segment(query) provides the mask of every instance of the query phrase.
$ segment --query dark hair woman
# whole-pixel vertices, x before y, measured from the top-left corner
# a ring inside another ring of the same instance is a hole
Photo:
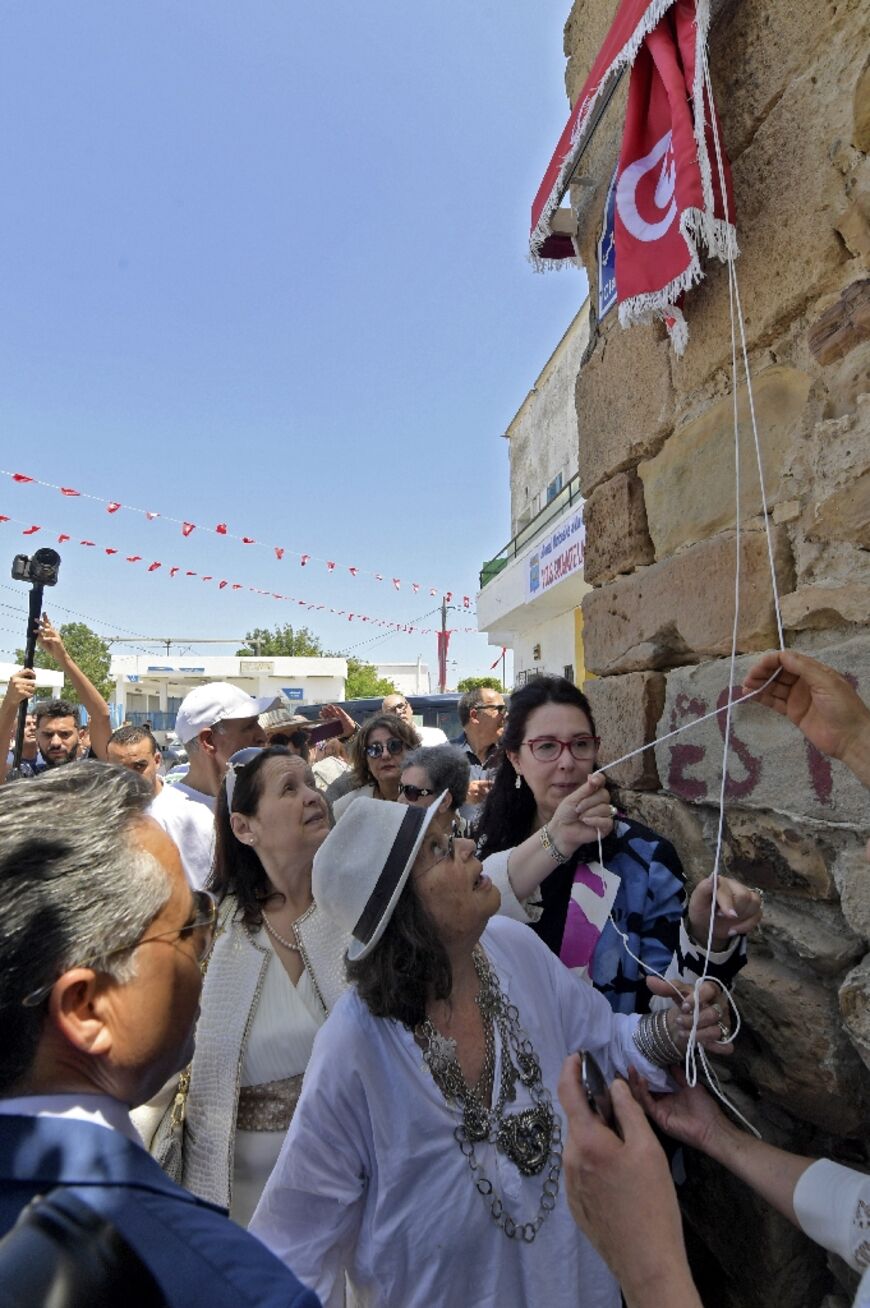
[[[592,1050],[609,1078],[633,1064],[663,1089],[662,1065],[684,1050],[691,1018],[673,1004],[662,1019],[664,1050],[645,1043],[657,1019],[615,1014],[592,987],[577,982],[524,926],[498,915],[499,894],[476,859],[473,842],[444,835],[435,809],[358,799],[314,858],[314,897],[349,934],[348,971],[353,986],[332,1012],[317,1041],[293,1123],[249,1228],[316,1290],[324,1306],[342,1303],[346,1273],[358,1301],[396,1308],[411,1304],[492,1305],[508,1308],[575,1308],[580,1286],[584,1308],[618,1308],[619,1287],[571,1218],[561,1181],[561,1111],[551,1092],[570,1050]],[[718,1018],[704,995],[699,1029],[705,1045],[719,1037]]]
[[[344,956],[349,938],[313,903],[311,885],[312,861],[329,830],[328,809],[305,760],[283,747],[243,749],[231,758],[217,804],[215,857],[209,887],[220,899],[218,929],[204,980],[193,1061],[151,1143],[151,1151],[173,1176],[201,1197],[227,1208],[235,1220],[247,1225],[289,1125],[317,1031],[345,987]],[[183,1104],[184,1132],[180,1145],[171,1121]]]
[[[333,804],[333,815],[337,821],[355,800],[364,795],[380,799],[394,800],[398,798],[400,777],[406,752],[419,747],[420,738],[414,726],[395,714],[382,712],[368,719],[353,738],[350,748],[351,769],[354,775],[355,788],[342,796]]]
[[[670,969],[689,982],[703,971],[712,895],[710,879],[700,882],[687,906],[683,870],[677,853],[667,839],[612,809],[604,777],[596,771],[600,746],[589,701],[573,683],[559,677],[539,677],[512,693],[502,742],[503,758],[475,831],[486,868],[507,876],[518,899],[537,901],[530,906],[533,929],[570,969],[590,978],[617,1012],[646,1012],[650,1002],[645,967],[664,974]],[[721,878],[708,974],[728,983],[745,960],[745,934],[760,920],[761,898],[748,888]],[[598,834],[603,839],[603,860],[599,863]]]

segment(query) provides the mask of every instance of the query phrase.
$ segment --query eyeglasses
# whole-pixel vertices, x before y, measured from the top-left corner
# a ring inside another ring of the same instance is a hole
[[[502,704],[480,703],[473,706],[472,707],[478,710],[492,710],[501,716],[505,714],[507,705]]]
[[[404,795],[413,803],[424,797],[428,797],[436,793],[435,789],[427,788],[422,788],[409,783],[400,783],[398,789],[400,795]]]
[[[407,701],[402,701],[384,710],[387,713],[396,715],[400,715],[405,709],[409,709],[410,707]]]
[[[228,810],[232,811],[233,800],[237,775],[241,771],[264,751],[259,747],[246,747],[233,754],[228,761],[225,781]]]
[[[446,844],[438,853],[438,857],[430,864],[425,868],[420,870],[416,875],[421,876],[432,870],[442,862],[446,860],[453,860],[455,852],[455,833],[451,833],[446,840]]]
[[[373,759],[380,758],[385,752],[393,757],[397,756],[405,751],[406,747],[405,743],[395,738],[392,738],[385,742],[376,742],[366,745],[365,752],[368,757]]]
[[[553,737],[541,737],[521,742],[528,746],[534,758],[542,762],[553,762],[560,759],[565,749],[569,750],[572,758],[577,761],[586,761],[594,757],[601,740],[597,736],[582,735],[566,740]]]
[[[218,906],[216,897],[208,890],[193,890],[192,895],[194,903],[193,913],[189,920],[181,926],[115,949],[103,955],[99,961],[102,965],[110,959],[139,948],[144,944],[162,941],[193,941],[195,960],[200,964],[206,959],[213,941],[217,922]],[[36,1007],[49,995],[57,978],[31,992],[21,1002],[24,1007]],[[94,966],[90,963],[82,963],[77,966]]]

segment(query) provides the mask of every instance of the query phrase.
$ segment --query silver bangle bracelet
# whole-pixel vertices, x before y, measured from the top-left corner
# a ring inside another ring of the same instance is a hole
[[[562,853],[553,842],[546,823],[540,829],[539,833],[542,846],[557,864],[562,864],[568,861],[570,855]]]

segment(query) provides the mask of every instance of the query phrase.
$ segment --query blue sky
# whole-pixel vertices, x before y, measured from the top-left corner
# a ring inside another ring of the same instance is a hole
[[[295,0],[52,3],[20,0],[5,6],[0,51],[0,466],[209,527],[225,520],[232,531],[287,548],[286,558],[199,531],[184,540],[177,525],[0,478],[0,513],[120,549],[118,557],[68,543],[52,616],[86,615],[100,632],[235,638],[253,626],[305,622],[333,649],[351,649],[374,660],[435,660],[435,637],[380,635],[360,623],[166,574],[169,564],[405,624],[432,608],[428,585],[474,595],[479,567],[510,534],[507,449],[501,435],[581,302],[585,286],[577,271],[537,277],[526,262],[529,205],[567,115],[561,35],[569,0],[443,0],[425,9],[392,0],[305,5]],[[15,647],[26,590],[11,591],[5,557],[54,538],[1,526],[0,647]],[[482,635],[454,637],[455,676],[486,670],[496,655]],[[385,574],[385,583],[294,561],[302,552]],[[165,565],[153,576],[120,560],[132,552]]]

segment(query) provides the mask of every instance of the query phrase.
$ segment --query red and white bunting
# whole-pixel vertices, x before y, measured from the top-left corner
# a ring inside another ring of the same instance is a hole
[[[151,523],[160,518],[179,527],[183,537],[187,538],[195,531],[226,537],[245,545],[267,548],[280,561],[284,559],[287,547],[282,545],[269,545],[250,535],[231,532],[226,521],[217,523],[213,528],[203,527],[190,521],[152,510],[146,510],[114,499],[108,501],[103,497],[87,491],[55,483],[23,473],[0,469],[0,476],[6,475],[15,483],[21,485],[31,484],[58,491],[64,496],[92,501],[102,504],[108,514],[114,514],[122,510],[142,515]],[[305,566],[312,562],[326,565],[328,572],[340,568],[346,568],[352,577],[372,578],[382,582],[387,572],[366,570],[357,566],[317,557],[306,552],[298,554],[300,566]],[[428,586],[428,592],[431,597],[448,594],[433,586]],[[415,594],[421,587],[419,583],[410,583]],[[393,583],[398,589],[402,578],[393,578]]]

